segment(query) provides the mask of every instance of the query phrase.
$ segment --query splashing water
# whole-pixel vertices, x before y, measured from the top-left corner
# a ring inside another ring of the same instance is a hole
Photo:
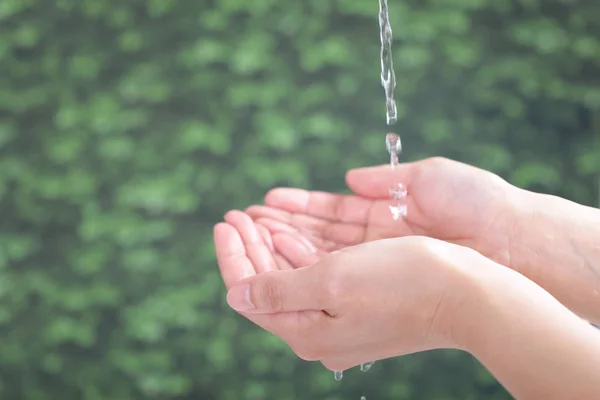
[[[386,101],[386,116],[387,124],[391,125],[397,122],[397,109],[394,97],[394,92],[396,85],[395,73],[393,68],[392,49],[393,36],[391,27],[389,21],[388,4],[388,0],[379,0],[379,18],[381,49],[381,83],[385,91]]]
[[[390,156],[390,165],[393,170],[398,166],[398,157],[402,150],[401,140],[399,136],[393,133],[388,133],[386,136],[386,147]],[[406,186],[401,183],[398,183],[389,188],[390,197],[395,200],[400,201],[406,198],[408,194]],[[397,205],[390,205],[390,211],[394,220],[398,220],[401,217],[407,217],[407,205],[398,203]]]

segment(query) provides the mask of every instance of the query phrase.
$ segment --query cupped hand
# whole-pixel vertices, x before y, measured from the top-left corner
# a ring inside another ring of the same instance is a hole
[[[417,162],[401,164],[394,170],[389,166],[370,167],[351,170],[345,178],[353,194],[345,195],[288,188],[275,189],[267,194],[264,205],[251,206],[246,211],[258,224],[264,226],[273,234],[285,232],[308,240],[319,250],[328,252],[374,240],[415,235],[422,235],[469,247],[504,265],[510,265],[510,236],[514,208],[518,206],[518,190],[496,175],[481,169],[443,158],[431,158]],[[408,188],[408,196],[404,201],[408,211],[407,217],[396,221],[392,218],[389,207],[397,203],[390,198],[389,188],[400,182]]]
[[[214,241],[217,259],[225,285],[228,290],[246,278],[270,272],[292,270],[296,268],[314,264],[327,255],[322,251],[315,248],[311,243],[300,235],[292,235],[285,233],[272,233],[263,226],[254,222],[246,213],[236,210],[228,212],[225,216],[225,221],[214,226]],[[251,321],[268,331],[277,334],[281,326],[285,326],[298,320],[298,314],[291,313],[279,316],[264,316],[248,314],[243,314]],[[305,313],[303,318],[310,314]]]
[[[215,245],[223,278],[229,291],[227,298],[230,306],[255,323],[284,340],[304,360],[320,361],[331,370],[341,371],[363,363],[436,348],[459,348],[463,346],[457,325],[466,314],[464,305],[473,303],[466,298],[472,295],[464,260],[472,256],[470,250],[430,238],[414,237],[375,241],[352,247],[330,254],[316,250],[309,245],[298,245],[301,241],[286,232],[272,237],[242,212],[234,211],[226,215],[226,223],[215,226]],[[276,242],[289,241],[290,246],[282,245],[284,255],[277,255],[270,244],[272,240]],[[294,264],[305,268],[294,268],[289,259],[294,260]]]

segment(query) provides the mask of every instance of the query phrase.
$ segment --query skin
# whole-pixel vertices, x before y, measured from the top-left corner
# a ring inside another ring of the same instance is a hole
[[[599,397],[600,337],[597,332],[537,285],[523,276],[488,259],[468,248],[425,237],[410,237],[379,240],[348,247],[331,254],[321,252],[289,233],[279,233],[270,239],[282,245],[280,256],[289,261],[281,264],[275,260],[275,244],[271,245],[267,232],[241,211],[227,213],[226,222],[215,226],[215,242],[219,266],[228,291],[227,301],[231,307],[258,325],[280,337],[303,359],[322,362],[329,370],[344,370],[362,363],[431,349],[454,348],[468,351],[480,360],[517,399],[590,399]]]
[[[493,174],[462,164],[438,158],[400,166],[394,171],[385,166],[350,171],[346,177],[353,196],[292,189],[277,189],[267,194],[264,205],[227,213],[224,222],[215,226],[215,244],[230,306],[258,325],[282,338],[303,359],[322,362],[330,370],[343,370],[365,362],[436,348],[458,348],[475,355],[517,399],[575,399],[600,398],[600,337],[597,331],[563,305],[598,324],[600,307],[598,295],[600,219],[599,211],[557,198],[528,192],[515,188]],[[408,185],[408,217],[398,222],[390,219],[388,187],[399,182]]]
[[[600,211],[555,197],[526,191],[515,187],[490,172],[443,158],[431,158],[419,162],[403,164],[393,171],[389,166],[363,168],[350,171],[345,179],[353,195],[343,195],[289,188],[275,189],[267,194],[264,205],[251,206],[246,211],[258,224],[267,241],[274,242],[275,257],[280,266],[289,268],[290,261],[281,256],[283,248],[293,247],[291,238],[283,239],[277,234],[288,233],[298,242],[311,245],[322,254],[367,242],[382,239],[417,235],[430,237],[471,248],[498,263],[509,267],[536,282],[578,315],[596,324],[600,324]],[[388,187],[402,182],[408,187],[408,217],[396,222],[390,216]]]

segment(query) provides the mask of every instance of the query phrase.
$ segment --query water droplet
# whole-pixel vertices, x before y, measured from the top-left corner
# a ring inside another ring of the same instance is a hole
[[[386,136],[386,146],[387,150],[390,155],[390,164],[392,168],[396,168],[398,164],[398,157],[402,150],[402,146],[400,137],[396,134],[392,133],[388,133]]]
[[[361,400],[366,400],[368,399],[364,396],[361,396]]]
[[[389,208],[392,214],[394,220],[399,220],[401,217],[406,218],[407,216],[407,206],[405,205],[398,205],[396,206],[389,206]]]
[[[335,371],[334,374],[334,379],[337,381],[341,381],[343,378],[343,371]]]
[[[399,135],[398,135],[394,133],[390,133],[386,134],[386,146],[387,150],[390,154],[394,153],[398,155],[401,153],[402,149],[401,139],[400,139]]]
[[[400,183],[397,184],[389,188],[389,193],[392,198],[396,200],[402,200],[406,198],[407,196],[407,190],[406,186]]]
[[[396,123],[397,121],[397,108],[395,100],[393,98],[389,98],[387,102],[386,103],[386,119],[387,125],[392,125]]]
[[[374,363],[375,362],[369,362],[361,364],[360,369],[362,372],[366,372],[370,370]]]

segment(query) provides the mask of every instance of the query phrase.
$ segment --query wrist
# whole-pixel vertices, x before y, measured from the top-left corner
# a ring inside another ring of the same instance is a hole
[[[518,263],[514,261],[518,256],[513,248],[515,243],[519,243],[523,225],[527,225],[531,220],[533,200],[530,195],[531,193],[514,186],[505,181],[502,181],[502,191],[495,205],[500,208],[494,223],[485,231],[477,242],[475,250],[501,265],[506,266],[512,269],[517,269]]]
[[[541,287],[526,277],[515,271],[486,259],[477,266],[470,275],[469,301],[465,302],[465,307],[461,318],[462,333],[460,337],[462,348],[479,359],[485,359],[492,347],[504,345],[518,339],[516,335],[520,335],[522,339],[526,339],[528,331],[532,330],[537,332],[539,326],[544,325],[549,322],[560,324],[561,317],[569,321],[581,320]]]
[[[478,296],[470,311],[470,328],[464,348],[481,362],[515,398],[530,399],[551,398],[570,399],[597,398],[599,387],[597,383],[598,360],[600,355],[600,344],[597,333],[592,327],[566,308],[547,292],[527,278],[507,268],[496,268],[491,274],[479,274],[477,281]]]
[[[518,200],[519,207],[512,210],[514,214],[509,245],[509,261],[506,265],[530,279],[550,293],[571,310],[592,322],[600,322],[600,245],[600,212],[596,209],[584,206],[559,197],[516,189],[520,193]]]
[[[465,305],[462,321],[462,329],[461,344],[463,349],[479,359],[484,358],[489,345],[494,345],[494,340],[498,340],[498,334],[506,330],[504,324],[511,323],[507,321],[507,315],[511,317],[519,314],[525,302],[521,300],[526,296],[527,290],[523,288],[523,280],[528,281],[525,277],[510,269],[491,261],[486,265],[481,265],[471,274],[470,291],[470,300]],[[495,344],[500,345],[501,341]]]
[[[451,290],[452,296],[445,296],[449,301],[445,308],[444,327],[440,330],[447,333],[451,343],[451,347],[472,353],[484,329],[484,325],[489,325],[488,316],[490,306],[497,302],[493,299],[499,295],[494,292],[496,288],[493,283],[506,280],[507,273],[523,277],[511,270],[487,258],[478,252],[466,247],[456,246],[444,258],[445,268],[451,272],[444,278]]]

